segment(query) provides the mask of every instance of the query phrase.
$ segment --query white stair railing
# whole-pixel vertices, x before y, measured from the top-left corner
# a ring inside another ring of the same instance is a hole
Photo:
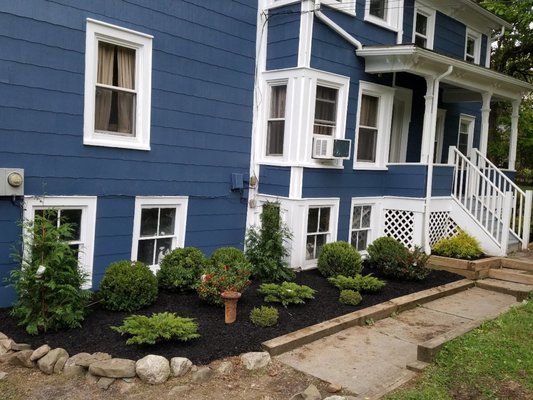
[[[503,191],[481,170],[454,146],[450,146],[448,163],[454,166],[454,176],[452,188],[452,196],[463,209],[472,216],[477,223],[498,246],[501,250],[502,255],[506,253],[509,234],[510,219],[512,204],[512,193]]]
[[[472,163],[486,176],[504,193],[512,192],[512,202],[510,218],[510,231],[521,243],[522,249],[526,249],[528,245],[530,232],[532,203],[532,191],[524,191],[520,188],[506,175],[480,152],[478,149],[473,149],[472,156]]]

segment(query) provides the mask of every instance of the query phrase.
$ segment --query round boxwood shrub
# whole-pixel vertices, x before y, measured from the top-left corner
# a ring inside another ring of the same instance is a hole
[[[246,257],[242,251],[236,248],[230,247],[223,247],[218,249],[213,252],[210,258],[210,264],[215,267],[220,266],[229,265],[235,263],[249,263]]]
[[[161,262],[159,271],[157,273],[157,277],[161,288],[172,290],[178,290],[193,289],[197,287],[200,281],[200,278],[207,266],[207,260],[203,254],[199,249],[192,247],[178,248],[167,254]]]
[[[276,308],[269,306],[261,306],[260,308],[254,307],[251,311],[249,316],[252,323],[257,326],[264,327],[268,327],[276,325],[278,321],[279,315],[278,311]]]
[[[363,267],[360,254],[357,250],[348,243],[343,241],[339,241],[323,245],[318,261],[318,269],[324,277],[331,277],[339,275],[350,276],[354,276],[362,271]]]
[[[476,239],[461,229],[456,236],[449,238],[442,239],[433,246],[432,250],[433,254],[448,257],[469,260],[480,258],[483,254],[479,243]]]
[[[357,305],[362,301],[362,297],[360,293],[357,291],[347,289],[345,290],[341,290],[339,298],[339,301],[344,304],[353,306]]]
[[[124,260],[113,263],[108,267],[100,284],[100,296],[103,301],[103,305],[108,309],[116,311],[134,311],[153,303],[157,299],[158,289],[157,279],[148,267],[143,262]]]

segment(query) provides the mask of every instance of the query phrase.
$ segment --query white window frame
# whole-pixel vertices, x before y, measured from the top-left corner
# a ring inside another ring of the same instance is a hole
[[[386,163],[388,162],[389,148],[393,106],[395,90],[394,88],[367,82],[360,81],[359,88],[357,118],[356,130],[354,144],[354,158],[353,169],[386,169]],[[360,122],[361,100],[363,95],[367,95],[379,98],[378,105],[377,127],[378,129],[376,143],[376,158],[375,162],[367,162],[357,161],[357,157]]]
[[[174,232],[174,239],[172,243],[172,249],[180,247],[184,247],[187,218],[188,200],[187,196],[137,196],[135,200],[135,209],[132,241],[131,260],[137,260],[138,249],[138,245],[140,238],[141,218],[142,208],[176,208]],[[155,273],[159,268],[159,264],[149,265],[151,270]]]
[[[353,0],[321,0],[321,3],[336,9],[339,11],[346,13],[352,16],[356,16],[356,2]]]
[[[481,37],[482,37],[481,33],[475,31],[467,27],[466,31],[464,49],[464,57],[465,61],[469,62],[473,62],[475,64],[480,64],[481,44]],[[474,54],[467,54],[467,46],[469,38],[474,39]],[[472,61],[468,61],[467,58],[469,55],[475,59]]]
[[[426,49],[433,49],[434,43],[435,19],[436,14],[436,10],[425,6],[419,3],[415,3],[415,6],[413,20],[413,33],[412,40],[415,44],[415,38],[417,34],[416,29],[416,20],[418,13],[426,16],[427,20],[427,24],[426,31],[427,29],[426,38]]]
[[[268,92],[266,99],[267,103],[266,118],[265,116],[266,122],[264,140],[265,140],[264,147],[264,156],[270,158],[283,158],[286,152],[287,132],[287,114],[289,107],[287,101],[289,97],[288,79],[281,79],[279,80],[272,80],[267,82]],[[284,118],[283,147],[282,154],[267,154],[268,148],[268,123],[272,120],[271,116],[271,108],[270,110],[272,95],[272,89],[279,86],[286,86]]]
[[[378,205],[378,199],[370,198],[352,198],[350,210],[350,222],[348,235],[347,242],[351,244],[351,238],[353,230],[353,213],[354,207],[359,207],[368,206],[371,208],[370,225],[368,229],[367,246],[373,242],[378,236],[379,228],[378,224],[380,212]],[[358,251],[363,255],[367,255],[366,247],[364,250]]]
[[[86,275],[86,280],[81,288],[88,289],[92,288],[93,276],[94,248],[97,201],[97,197],[93,196],[45,196],[41,197],[31,196],[26,196],[24,207],[24,220],[33,221],[35,217],[35,210],[56,209],[82,209],[79,245],[78,259],[82,270]]]
[[[475,116],[464,114],[460,114],[459,121],[457,139],[457,148],[459,151],[459,140],[461,133],[461,124],[465,121],[468,125],[468,131],[467,152],[466,157],[470,157],[471,152],[473,147],[473,142],[475,126],[475,120],[476,120]]]
[[[370,0],[365,0],[365,11],[364,20],[373,24],[378,25],[386,29],[398,32],[400,25],[401,14],[403,11],[403,0],[387,0],[386,9],[386,17],[383,19],[376,16],[370,14]]]
[[[152,47],[153,36],[88,18],[86,25],[85,81],[84,104],[84,136],[83,141],[84,145],[111,147],[141,150],[150,150],[150,127],[151,93]],[[99,132],[95,130],[95,99],[98,59],[98,45],[99,41],[134,49],[136,54],[135,69],[135,78],[136,100],[134,128],[134,136],[129,136],[120,135],[107,132]]]
[[[327,136],[336,139],[345,139],[349,86],[350,78],[335,74],[304,67],[263,72],[262,92],[266,94],[261,102],[260,119],[258,123],[257,138],[256,157],[259,161],[270,165],[297,166],[315,168],[342,168],[342,160],[321,160],[312,158],[313,130],[316,100],[316,86],[323,86],[338,90],[337,96],[336,123],[333,135]],[[283,156],[266,155],[268,117],[270,112],[270,86],[287,83],[285,118],[284,151]]]

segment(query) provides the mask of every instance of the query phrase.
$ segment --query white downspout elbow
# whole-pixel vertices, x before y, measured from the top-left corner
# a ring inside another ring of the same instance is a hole
[[[317,7],[314,11],[315,16],[351,44],[356,47],[357,50],[359,50],[363,47],[361,43],[345,30],[333,21],[328,17],[319,9],[321,3],[317,2]]]

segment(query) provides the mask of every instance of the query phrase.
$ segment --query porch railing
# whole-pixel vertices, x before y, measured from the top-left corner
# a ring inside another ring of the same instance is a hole
[[[499,169],[476,149],[473,150],[471,161],[454,146],[450,146],[448,163],[454,165],[454,177],[452,189],[452,196],[459,204],[465,210],[476,220],[478,224],[500,247],[502,254],[506,254],[509,242],[509,234],[521,244],[522,249],[528,248],[532,200],[532,191],[524,192]]]

